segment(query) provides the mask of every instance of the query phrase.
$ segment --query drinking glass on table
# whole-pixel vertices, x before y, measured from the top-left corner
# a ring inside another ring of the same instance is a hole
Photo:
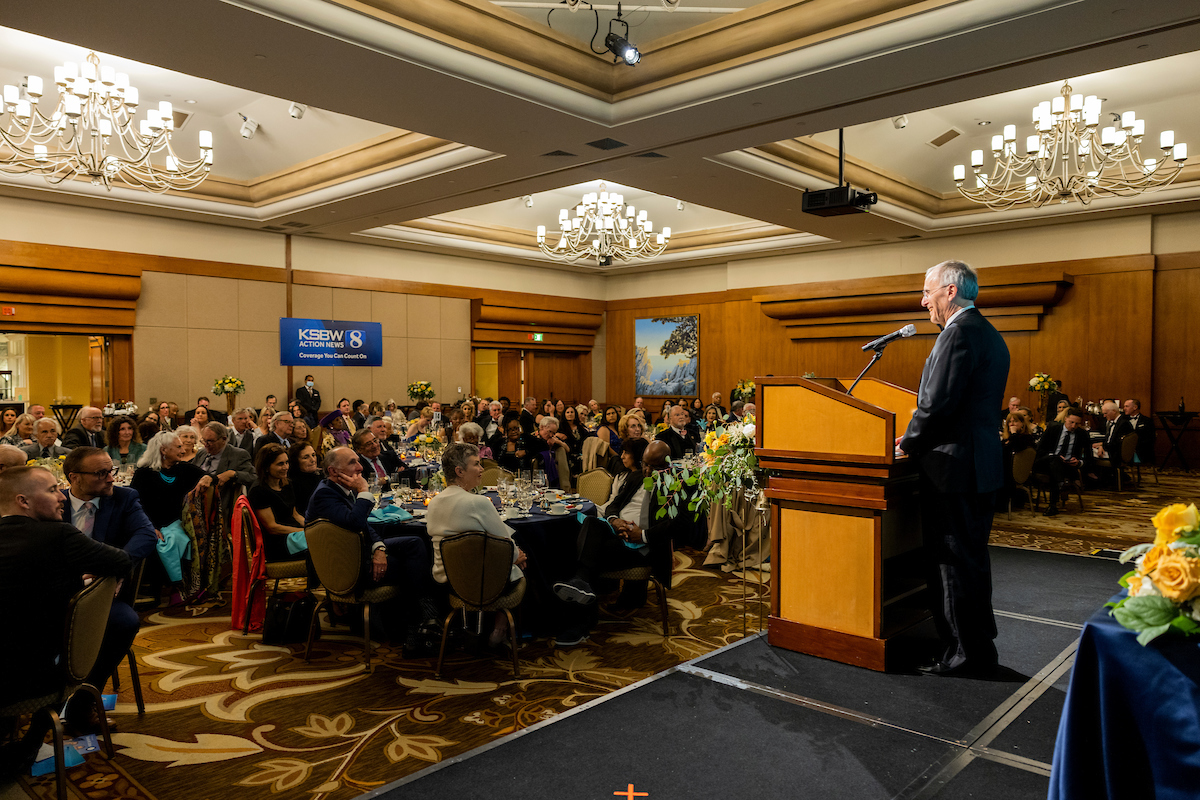
[[[533,477],[533,485],[536,490],[540,492],[545,490],[547,486],[547,481],[545,472],[542,470],[535,470]]]
[[[377,506],[380,501],[382,493],[382,486],[376,475],[371,475],[368,486]]]
[[[410,478],[398,478],[396,482],[397,492],[402,503],[407,503],[411,496]]]

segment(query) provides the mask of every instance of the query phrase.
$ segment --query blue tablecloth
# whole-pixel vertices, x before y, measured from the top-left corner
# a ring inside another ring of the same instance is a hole
[[[1162,636],[1146,648],[1138,644],[1134,633],[1122,627],[1103,607],[1084,625],[1055,745],[1049,800],[1195,800],[1200,797],[1200,648],[1196,637]]]

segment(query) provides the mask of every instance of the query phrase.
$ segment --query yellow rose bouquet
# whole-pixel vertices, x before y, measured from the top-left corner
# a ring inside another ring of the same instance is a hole
[[[423,400],[431,400],[435,395],[430,381],[416,381],[408,384],[407,391],[409,398],[415,402]]]
[[[1120,558],[1121,563],[1134,562],[1135,569],[1123,576],[1119,583],[1128,589],[1128,596],[1115,603],[1110,603],[1111,613],[1121,625],[1138,633],[1138,642],[1144,646],[1157,637],[1172,630],[1185,635],[1200,633],[1200,515],[1195,504],[1185,506],[1180,503],[1163,508],[1153,518],[1156,533],[1155,542],[1136,545],[1126,550]]]
[[[212,391],[216,395],[223,395],[227,394],[238,395],[245,393],[245,385],[242,380],[232,376],[226,375],[215,380]]]
[[[1031,390],[1039,392],[1050,392],[1057,388],[1056,384],[1049,374],[1038,372],[1030,380],[1028,385]]]
[[[756,388],[755,381],[748,379],[738,381],[731,393],[732,400],[741,400],[744,402],[750,402],[754,400]]]
[[[661,505],[657,513],[660,518],[664,514],[674,517],[678,514],[678,507],[686,501],[687,510],[699,515],[711,506],[723,505],[732,508],[739,494],[749,499],[758,497],[765,478],[754,451],[755,443],[755,420],[753,415],[746,415],[741,422],[707,431],[704,440],[705,448],[697,462],[673,463],[671,469],[661,471],[645,479],[645,488],[649,491],[657,491]]]

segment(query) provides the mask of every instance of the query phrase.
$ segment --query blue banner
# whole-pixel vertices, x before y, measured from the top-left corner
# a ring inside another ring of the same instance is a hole
[[[280,358],[282,366],[332,365],[347,366],[382,366],[382,330],[381,323],[292,318],[280,318]]]

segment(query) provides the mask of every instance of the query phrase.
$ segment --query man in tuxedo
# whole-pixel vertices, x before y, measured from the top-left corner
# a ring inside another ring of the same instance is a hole
[[[1002,427],[1010,414],[1019,414],[1021,409],[1020,402],[1020,398],[1014,396],[1009,398],[1008,403],[1000,412],[999,419]]]
[[[359,459],[363,474],[369,482],[372,477],[376,478],[382,486],[389,483],[391,475],[403,466],[401,461],[394,454],[388,455],[384,453],[379,440],[373,431],[367,427],[355,433],[351,441],[352,447]]]
[[[1051,422],[1039,441],[1037,455],[1033,467],[1033,472],[1050,477],[1049,505],[1043,515],[1054,517],[1057,513],[1057,504],[1061,485],[1065,482],[1077,478],[1084,459],[1089,437],[1083,426],[1083,415],[1079,409],[1069,407],[1062,423]]]
[[[1138,463],[1154,466],[1156,462],[1155,454],[1156,430],[1154,420],[1150,415],[1141,415],[1141,405],[1140,400],[1131,398],[1124,401],[1124,412],[1130,423],[1132,429],[1138,436],[1136,454]]]
[[[605,510],[605,519],[589,517],[585,521],[577,539],[578,564],[575,576],[554,586],[555,595],[566,602],[589,605],[597,601],[593,583],[598,573],[649,564],[656,579],[669,589],[672,581],[673,543],[676,531],[686,517],[682,513],[673,518],[668,513],[658,518],[658,502],[655,494],[645,490],[642,479],[669,467],[669,449],[665,442],[655,441],[646,446],[642,462],[642,475],[627,481]],[[616,608],[639,608],[646,602],[646,584],[627,583]]]
[[[724,421],[728,424],[736,424],[741,423],[745,413],[744,408],[744,401],[740,400],[735,400],[731,405],[729,414]]]
[[[389,417],[376,416],[368,419],[367,428],[375,437],[379,445],[381,456],[385,464],[395,464],[390,471],[405,468],[400,455],[389,441],[393,432],[392,422]]]
[[[63,655],[63,628],[70,599],[84,586],[83,577],[127,577],[133,564],[127,552],[90,538],[62,519],[65,499],[50,471],[40,467],[12,467],[0,474],[0,603],[12,612],[6,622],[6,654],[0,661],[0,684],[7,702],[52,692],[61,679],[61,668],[56,661]],[[91,719],[75,715],[93,709],[72,704],[68,709],[67,723],[78,732],[89,731]],[[100,653],[110,657],[109,663],[95,665],[92,676],[111,675],[123,652],[113,661],[106,647]],[[27,742],[35,748],[42,738],[38,735],[37,742]]]
[[[64,473],[70,485],[63,493],[65,500],[64,519],[93,540],[124,550],[135,565],[146,558],[156,558],[158,535],[142,507],[136,490],[114,486],[115,471],[112,459],[105,451],[89,447],[79,447],[71,451],[63,463]],[[137,587],[129,581],[113,602],[100,653],[88,681],[102,691],[109,677],[128,651],[139,628],[139,618],[132,605]]]
[[[236,410],[233,414],[229,433],[230,437],[229,442],[234,447],[250,452],[254,449],[255,437],[254,439],[255,417],[254,410],[248,407]]]
[[[1129,419],[1122,414],[1116,400],[1106,400],[1102,405],[1102,414],[1106,420],[1104,437],[1102,447],[1105,455],[1112,465],[1111,469],[1103,469],[1094,463],[1090,465],[1089,479],[1104,483],[1116,484],[1115,471],[1123,469],[1122,452],[1122,441],[1125,436],[1133,432]]]
[[[67,455],[71,450],[56,444],[57,438],[57,427],[54,420],[44,416],[35,423],[35,443],[20,448],[32,459],[47,458],[54,458]]]
[[[296,390],[295,398],[304,410],[304,415],[310,427],[316,427],[316,422],[319,418],[319,414],[321,407],[321,396],[319,391],[316,387],[313,375],[305,375],[304,384]]]
[[[483,441],[486,442],[497,437],[503,437],[503,406],[498,400],[491,402],[476,420],[483,431]]]
[[[530,396],[523,399],[523,406],[519,417],[522,430],[525,434],[532,434],[536,431],[537,425],[536,421],[537,405],[537,398]]]
[[[256,458],[258,450],[268,444],[279,444],[286,449],[290,447],[292,443],[290,437],[294,429],[294,420],[291,414],[287,412],[281,412],[272,417],[271,424],[271,433],[260,437],[254,442],[253,451]]]
[[[102,448],[106,445],[105,436],[103,430],[103,412],[97,407],[85,406],[79,413],[78,424],[67,431],[62,440],[62,446],[68,449],[81,446],[88,446]]]
[[[994,423],[994,410],[1001,405],[1009,368],[1009,353],[1003,338],[973,305],[979,291],[976,270],[959,261],[945,261],[927,270],[921,303],[941,330],[925,363],[919,388],[917,408],[898,446],[917,460],[923,537],[928,560],[931,610],[943,649],[939,657],[921,670],[933,675],[991,674],[997,666],[996,629],[991,603],[991,578],[987,545],[993,517],[995,491],[1003,485],[1002,447]]]
[[[689,412],[684,405],[680,404],[672,407],[669,413],[669,419],[670,427],[658,433],[655,439],[667,444],[671,459],[679,459],[693,452],[695,447],[699,445],[699,438],[688,428],[691,421]]]
[[[204,449],[195,456],[191,463],[213,477],[220,491],[222,513],[227,525],[232,518],[233,506],[238,496],[242,495],[242,487],[252,486],[257,477],[247,451],[228,445],[228,429],[222,423],[211,421],[201,429],[200,436]]]

